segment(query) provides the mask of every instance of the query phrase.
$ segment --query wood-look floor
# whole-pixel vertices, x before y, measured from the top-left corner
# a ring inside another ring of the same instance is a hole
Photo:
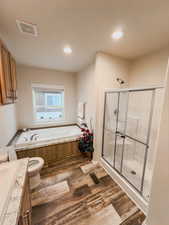
[[[144,215],[129,198],[119,186],[111,178],[100,165],[91,163],[88,160],[81,157],[76,157],[63,161],[56,164],[49,168],[43,169],[41,173],[42,181],[41,185],[32,192],[32,198],[33,210],[32,215],[33,225],[111,225],[141,225],[145,217]]]

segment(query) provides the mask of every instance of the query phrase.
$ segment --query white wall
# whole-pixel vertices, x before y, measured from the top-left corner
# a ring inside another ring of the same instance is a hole
[[[169,53],[169,48],[167,48],[142,57],[138,59],[131,62],[129,73],[129,87],[133,88],[134,87],[143,87],[160,86],[164,86],[165,81],[165,77],[168,59]],[[149,148],[148,155],[148,161],[147,166],[146,175],[145,179],[150,181],[149,182],[145,182],[147,187],[144,191],[144,193],[146,196],[149,191],[150,193],[151,184],[151,180],[153,171],[153,167],[155,159],[155,146],[157,138],[158,130],[160,123],[160,118],[162,106],[163,99],[164,89],[157,89],[155,95],[155,99],[154,110],[152,120]],[[143,131],[142,133],[146,133],[148,126],[148,112],[151,109],[148,109],[151,104],[150,95],[148,92],[143,92],[139,98],[135,94],[133,101],[134,111],[131,113],[139,118],[138,124],[139,126],[139,131]],[[141,151],[136,154],[141,158],[139,159],[143,158]],[[147,111],[144,115],[143,110]]]
[[[168,76],[168,80],[165,79],[166,72],[169,54],[169,48],[166,48],[154,53],[140,58],[134,61],[130,68],[129,79],[129,87],[140,87],[165,85],[166,87],[164,100],[162,95],[159,90],[156,97],[155,108],[155,114],[153,119],[152,134],[152,142],[150,145],[151,157],[149,154],[149,158],[151,158],[153,167],[154,167],[153,174],[150,199],[149,204],[149,209],[148,214],[147,225],[160,225],[158,224],[168,225],[169,217],[168,218],[169,195],[169,165],[169,140],[168,136],[169,132],[169,73]],[[142,97],[146,100],[145,96]],[[162,115],[160,113],[162,109]]]
[[[38,124],[34,124],[33,121],[33,110],[32,95],[32,91],[31,87],[32,83],[37,83],[49,85],[60,85],[64,86],[65,90],[64,97],[65,95],[65,119],[64,123],[72,123],[76,122],[76,75],[73,73],[63,72],[59,72],[54,70],[34,68],[35,67],[18,66],[17,69],[18,91],[18,96],[19,100],[17,106],[18,124],[19,128],[28,127],[39,126]],[[48,125],[50,124],[44,124],[41,126]],[[53,123],[50,125],[54,125]]]
[[[156,151],[156,159],[152,183],[152,187],[150,199],[150,204],[147,222],[147,225],[157,225],[161,224],[164,225],[168,225],[169,223],[169,216],[168,212],[169,204],[169,71],[168,71],[166,83],[165,93],[164,97],[162,113],[160,126],[158,134],[158,139]]]
[[[96,104],[96,121],[95,128],[96,126],[95,133],[95,149],[94,158],[95,160],[99,160],[101,155],[102,145],[103,120],[104,106],[104,93],[105,89],[110,88],[119,88],[120,86],[116,79],[119,78],[123,79],[125,81],[125,85],[122,86],[127,88],[128,84],[128,78],[129,62],[118,57],[115,57],[111,55],[102,53],[98,53],[96,56],[95,78],[95,92],[96,100],[95,98]]]
[[[8,104],[10,105],[6,105],[0,106],[0,147],[7,145],[10,140],[14,135],[16,132],[17,128],[16,115],[16,111],[15,104]]]
[[[127,81],[123,87],[132,87],[130,88],[138,87],[142,87],[159,86],[164,85],[164,81],[168,55],[169,55],[169,48],[147,55],[135,60],[129,61],[110,55],[102,53],[98,53],[96,56],[95,64],[88,67],[77,75],[77,90],[78,100],[86,101],[88,105],[87,110],[87,115],[95,115],[96,123],[96,137],[95,155],[97,159],[100,157],[101,145],[103,109],[104,95],[103,95],[105,88],[119,88],[119,84],[116,82],[116,78],[119,77]],[[157,97],[156,108],[160,107],[162,95],[158,93]],[[158,122],[154,125],[154,129],[157,131]],[[160,110],[156,113],[158,117],[160,114]]]
[[[82,71],[77,74],[77,104],[80,102],[85,102],[85,121],[88,125],[89,128],[91,124],[92,122],[92,129],[94,125],[95,111],[95,103],[94,94],[95,88],[94,90],[95,82],[95,63],[94,63],[90,65]]]
[[[118,77],[125,80],[125,85],[122,86],[126,87],[128,84],[128,78],[129,62],[118,57],[115,57],[111,55],[103,53],[97,53],[95,63],[89,66],[84,70],[77,74],[77,92],[78,100],[87,102],[86,119],[88,123],[90,119],[94,117],[93,121],[93,125],[95,129],[94,131],[95,140],[94,138],[95,144],[94,142],[95,147],[94,158],[95,160],[99,160],[101,155],[102,133],[103,118],[104,100],[104,92],[106,88],[118,88],[120,87],[116,80],[117,76]]]
[[[142,57],[136,60],[128,61],[107,54],[101,53],[97,54],[94,68],[90,66],[77,75],[78,99],[89,101],[91,106],[89,110],[91,115],[95,115],[95,146],[94,159],[99,160],[101,156],[102,140],[103,111],[104,107],[104,92],[105,88],[119,88],[119,84],[116,82],[116,78],[119,77],[127,81],[123,87],[128,87],[132,88],[137,87],[142,87],[159,86],[164,85],[165,75],[167,65],[167,61],[169,54],[169,48],[162,50]],[[159,125],[159,120],[160,116],[163,97],[163,91],[158,91],[156,95],[155,108],[153,119],[152,127],[151,140],[149,154],[148,159],[150,163],[148,165],[150,170],[146,174],[146,179],[150,179],[151,175],[152,168],[155,156],[155,142],[157,138],[157,133]],[[144,100],[148,97],[144,94],[142,99],[136,101],[136,103],[139,107],[142,106],[141,111],[144,103],[148,103]],[[90,97],[89,93],[93,93]]]
[[[169,48],[167,48],[142,57],[133,61],[131,61],[129,73],[129,86],[133,88],[134,87],[142,87],[157,86],[164,85],[165,75],[168,57],[169,55]]]

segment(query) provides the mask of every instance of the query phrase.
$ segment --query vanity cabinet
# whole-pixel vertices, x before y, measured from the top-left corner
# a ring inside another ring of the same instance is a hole
[[[17,99],[17,87],[16,72],[16,63],[14,58],[10,55],[10,63],[11,75],[12,89],[12,96],[14,103]]]
[[[16,94],[16,66],[14,58],[13,58],[8,50],[2,42],[0,40],[0,104],[7,104],[14,103],[17,97]]]
[[[18,225],[31,225],[31,215],[32,211],[31,200],[31,195],[29,185],[29,178],[27,174],[24,190],[24,194],[23,195],[21,208],[19,221]]]

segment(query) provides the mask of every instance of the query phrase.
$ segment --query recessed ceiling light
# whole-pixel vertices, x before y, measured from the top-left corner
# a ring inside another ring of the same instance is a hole
[[[113,32],[111,36],[113,40],[114,39],[117,40],[123,37],[124,33],[122,32],[124,31],[118,30],[114,32]]]
[[[73,52],[72,51],[71,47],[67,46],[66,47],[65,46],[63,50],[65,54],[69,55]]]

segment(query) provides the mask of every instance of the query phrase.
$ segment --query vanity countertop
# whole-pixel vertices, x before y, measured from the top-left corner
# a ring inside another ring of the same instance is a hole
[[[0,206],[0,224],[3,225],[17,225],[18,223],[21,208],[21,204],[23,195],[25,182],[27,173],[28,161],[28,159],[19,159],[21,160],[17,160],[1,164],[0,167],[0,176],[1,180],[0,185],[1,185],[0,190],[0,199],[2,199]]]

